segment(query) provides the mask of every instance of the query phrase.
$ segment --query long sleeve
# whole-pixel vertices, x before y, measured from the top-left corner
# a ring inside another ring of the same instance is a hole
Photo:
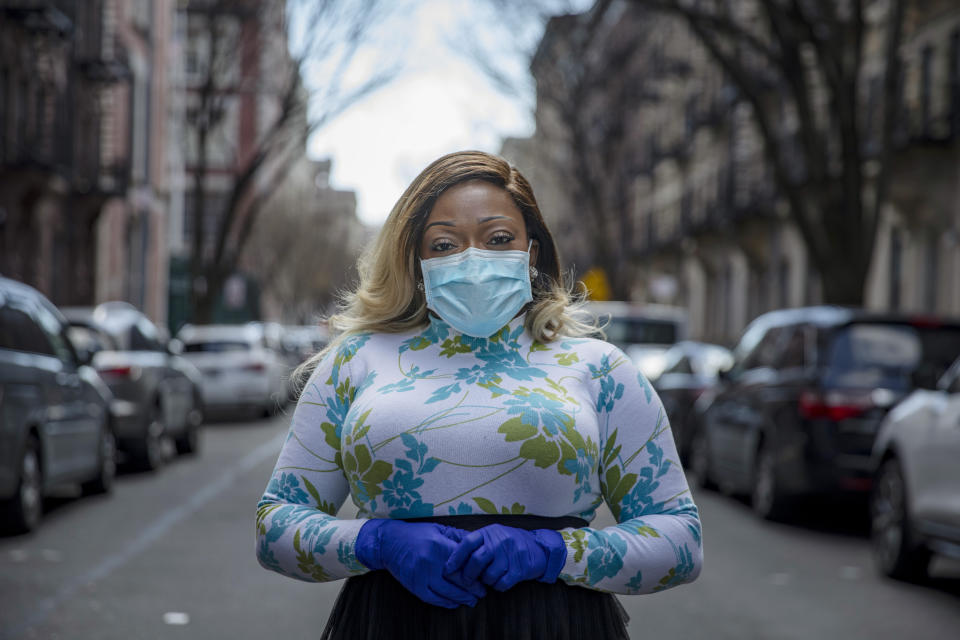
[[[365,337],[357,336],[344,342],[336,352],[328,354],[311,375],[295,408],[290,429],[267,487],[258,505],[256,523],[258,560],[263,567],[293,578],[314,582],[325,582],[364,573],[368,570],[355,558],[354,547],[359,528],[367,521],[362,519],[349,520],[335,518],[336,514],[349,492],[349,484],[343,469],[340,442],[344,427],[349,421],[349,410],[357,391],[358,379],[351,375],[350,362]]]
[[[589,365],[595,388],[595,410],[598,417],[600,444],[599,468],[601,492],[619,524],[602,529],[589,528],[567,529],[562,532],[567,548],[567,560],[560,576],[565,582],[603,591],[629,594],[650,593],[693,581],[700,572],[702,561],[701,526],[677,453],[668,421],[659,398],[645,378],[622,352],[613,348],[597,366]]]

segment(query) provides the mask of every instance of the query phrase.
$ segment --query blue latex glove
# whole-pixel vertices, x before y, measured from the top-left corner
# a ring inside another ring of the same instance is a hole
[[[386,569],[406,588],[425,602],[438,606],[452,609],[462,605],[474,606],[479,598],[486,594],[486,589],[482,584],[457,580],[456,584],[443,575],[444,564],[466,531],[433,523],[409,523],[401,520],[381,519],[371,519],[362,526],[356,540],[355,553],[358,560],[371,570]]]
[[[566,561],[566,546],[560,533],[546,529],[530,531],[497,524],[492,524],[465,535],[444,566],[444,571],[448,576],[461,570],[464,583],[470,583],[479,580],[499,591],[505,591],[521,581],[536,580],[548,583],[554,583]]]

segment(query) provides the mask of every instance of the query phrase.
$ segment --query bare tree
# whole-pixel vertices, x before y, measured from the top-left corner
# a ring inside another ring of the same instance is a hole
[[[862,305],[867,274],[874,248],[881,211],[887,197],[891,159],[899,115],[901,62],[900,57],[905,0],[771,0],[698,2],[691,0],[630,0],[636,4],[681,18],[735,85],[752,111],[752,118],[764,142],[765,153],[779,192],[789,206],[790,214],[804,240],[810,259],[820,274],[825,302]],[[878,132],[866,126],[872,115],[861,90],[865,83],[868,37],[883,36],[882,61],[883,80]],[[784,110],[795,115],[797,125],[791,132],[779,120]],[[864,14],[868,9],[883,19],[871,26]]]
[[[248,249],[252,271],[262,286],[282,308],[287,322],[306,323],[321,315],[335,301],[336,295],[356,275],[348,266],[355,264],[363,233],[362,225],[355,215],[355,200],[352,192],[336,191],[318,177],[326,163],[301,159],[291,170],[264,206],[263,214],[258,218]]]
[[[270,192],[302,154],[307,137],[360,98],[386,83],[397,72],[394,65],[377,65],[358,82],[347,74],[358,50],[383,13],[381,0],[191,0],[185,7],[190,21],[199,26],[207,49],[199,64],[199,81],[192,83],[192,103],[188,111],[188,125],[196,158],[190,168],[193,179],[192,205],[193,231],[190,261],[193,321],[209,322],[226,279],[235,271]],[[253,92],[257,98],[256,112],[266,119],[251,147],[229,149],[227,158],[215,158],[234,134],[230,100],[245,92]],[[252,52],[261,52],[272,46],[272,69],[261,69],[250,78],[237,71]],[[225,180],[222,198],[210,198],[210,183]],[[291,36],[288,50],[286,28]]]

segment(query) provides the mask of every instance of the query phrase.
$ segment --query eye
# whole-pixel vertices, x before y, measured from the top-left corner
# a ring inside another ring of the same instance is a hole
[[[514,240],[514,236],[506,232],[501,232],[496,234],[489,240],[489,244],[498,245],[504,244],[508,244]]]
[[[431,251],[442,252],[448,251],[456,246],[453,243],[446,239],[439,239],[431,243],[430,247]]]

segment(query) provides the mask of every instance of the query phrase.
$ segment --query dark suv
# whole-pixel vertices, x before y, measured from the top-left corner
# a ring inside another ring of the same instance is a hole
[[[66,321],[57,309],[38,292],[29,286],[0,277],[0,526],[18,531],[31,531],[41,521],[43,496],[51,487],[66,483],[80,483],[86,493],[106,492],[111,488],[115,470],[115,439],[110,411],[111,393],[95,371],[79,359],[66,334]]]
[[[750,494],[754,510],[765,519],[781,516],[788,499],[799,494],[854,493],[866,495],[872,484],[871,452],[879,424],[890,408],[915,387],[931,388],[960,352],[960,323],[922,317],[871,313],[861,310],[836,307],[811,307],[771,312],[758,317],[747,328],[734,352],[735,364],[698,403],[699,425],[694,435],[690,467],[701,484],[716,482],[729,492]]]

